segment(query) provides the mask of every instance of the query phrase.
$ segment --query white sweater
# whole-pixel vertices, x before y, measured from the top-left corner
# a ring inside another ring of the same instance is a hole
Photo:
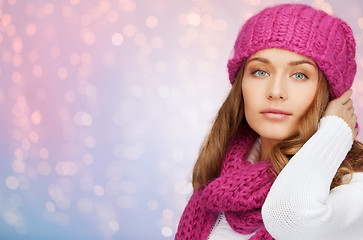
[[[336,187],[330,191],[330,184],[338,168],[351,148],[353,142],[351,129],[343,119],[333,116],[321,118],[318,130],[291,159],[286,166],[278,176],[273,184],[262,208],[262,215],[265,226],[271,236],[278,240],[363,240],[363,173],[354,173],[351,183]],[[249,239],[251,235],[242,235],[233,231],[222,214],[213,229],[209,237],[210,240],[235,240]]]

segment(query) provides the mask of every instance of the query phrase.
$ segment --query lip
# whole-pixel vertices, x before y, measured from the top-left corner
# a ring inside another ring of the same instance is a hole
[[[264,117],[270,120],[283,120],[292,115],[292,114],[281,109],[275,108],[271,108],[264,110],[260,112]]]

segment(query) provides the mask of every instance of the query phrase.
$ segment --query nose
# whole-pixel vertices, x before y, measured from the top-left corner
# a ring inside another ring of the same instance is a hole
[[[274,79],[270,79],[270,81],[267,87],[266,92],[266,97],[270,100],[286,100],[288,96],[286,89],[285,83],[282,78],[278,78]]]

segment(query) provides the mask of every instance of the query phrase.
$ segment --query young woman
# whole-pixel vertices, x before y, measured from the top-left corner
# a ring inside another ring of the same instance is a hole
[[[194,192],[181,218],[175,239],[219,240],[223,239],[332,240],[363,240],[363,145],[355,140],[358,126],[350,91],[356,71],[355,52],[355,41],[350,27],[343,21],[326,13],[301,4],[284,4],[265,9],[248,20],[241,29],[234,47],[234,56],[227,62],[232,89],[217,115],[214,124],[201,149],[193,173]]]

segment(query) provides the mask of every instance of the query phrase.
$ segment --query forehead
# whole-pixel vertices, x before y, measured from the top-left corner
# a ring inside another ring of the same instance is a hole
[[[250,56],[247,60],[247,63],[250,59],[257,58],[263,58],[268,60],[273,63],[277,63],[281,62],[282,63],[298,61],[308,61],[312,63],[316,66],[316,64],[314,60],[309,57],[299,54],[295,52],[283,49],[275,48],[269,48],[271,49],[266,49],[260,50]]]

